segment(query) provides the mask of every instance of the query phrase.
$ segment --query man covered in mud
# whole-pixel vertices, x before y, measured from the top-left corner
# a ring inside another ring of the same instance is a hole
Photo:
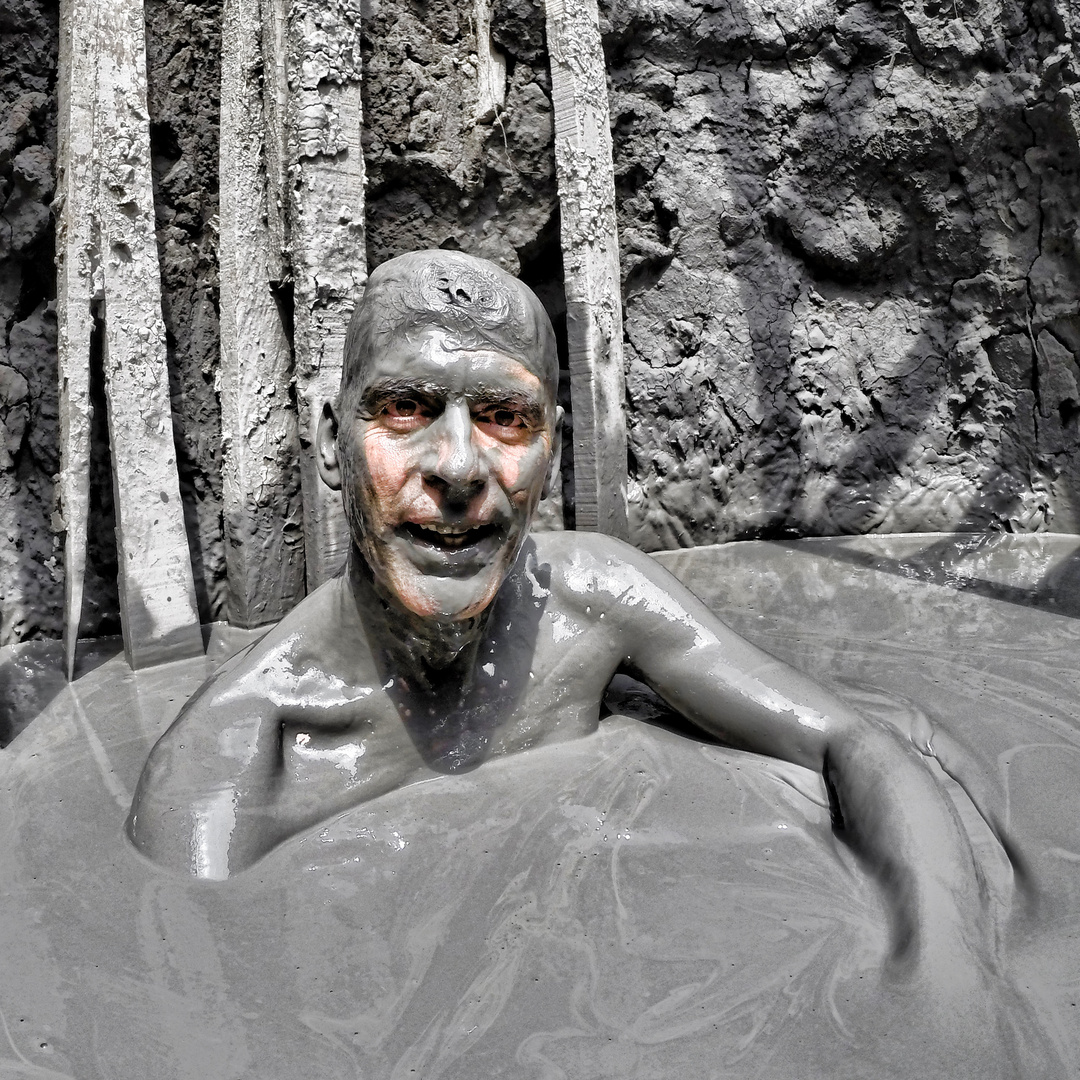
[[[892,964],[896,972],[941,974],[965,994],[982,983],[987,929],[973,856],[949,803],[913,744],[886,726],[856,715],[831,693],[736,635],[650,557],[608,536],[570,532],[529,535],[530,519],[558,467],[561,413],[556,403],[557,355],[551,324],[532,291],[491,264],[451,251],[402,255],[376,269],[350,326],[339,400],[325,407],[315,447],[323,480],[342,493],[353,540],[346,568],[208,681],[157,744],[144,769],[128,824],[133,843],[152,860],[202,878],[222,879],[248,867],[281,841],[364,801],[432,775],[466,771],[493,757],[588,734],[598,725],[601,695],[618,670],[644,681],[703,731],[739,747],[799,764],[825,775],[838,831],[874,872],[886,890],[893,923]]]

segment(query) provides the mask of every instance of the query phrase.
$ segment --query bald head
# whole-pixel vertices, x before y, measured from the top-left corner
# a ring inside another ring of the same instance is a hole
[[[460,252],[435,249],[404,254],[380,265],[371,275],[362,299],[352,317],[345,344],[341,391],[344,398],[356,383],[369,357],[397,340],[406,339],[434,326],[448,331],[462,349],[491,349],[521,362],[544,382],[553,404],[558,386],[558,363],[554,332],[545,310],[530,288],[492,263]]]

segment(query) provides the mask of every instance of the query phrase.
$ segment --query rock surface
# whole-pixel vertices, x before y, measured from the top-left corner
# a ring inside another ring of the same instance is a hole
[[[63,586],[52,479],[58,468],[55,320],[50,302],[55,295],[52,224],[49,207],[53,193],[56,114],[55,77],[58,42],[58,10],[53,0],[13,0],[0,11],[0,645],[30,637],[60,635]]]
[[[909,0],[888,5],[826,1],[769,7],[644,1],[610,5],[607,37],[621,196],[635,537],[645,547],[683,546],[748,536],[969,529],[1074,531],[1078,526],[1077,355],[1080,348],[1076,111],[1077,42],[1067,3],[968,2],[960,8]]]

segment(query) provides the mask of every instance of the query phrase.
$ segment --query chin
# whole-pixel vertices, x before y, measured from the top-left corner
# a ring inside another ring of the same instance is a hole
[[[437,576],[415,572],[389,575],[389,583],[393,594],[404,608],[418,616],[440,622],[458,622],[476,617],[492,603],[505,576],[492,568],[469,578]]]
[[[509,571],[518,547],[516,535],[507,529],[494,536],[483,537],[474,545],[464,544],[445,551],[427,542],[419,542],[405,529],[389,534],[388,541],[371,547],[365,554],[385,588],[406,611],[422,618],[444,623],[454,623],[476,618],[493,602]]]

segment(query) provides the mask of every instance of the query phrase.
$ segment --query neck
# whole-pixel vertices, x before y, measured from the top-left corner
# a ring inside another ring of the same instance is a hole
[[[421,616],[405,608],[374,576],[367,562],[354,547],[350,553],[348,575],[358,612],[374,652],[381,653],[391,670],[432,689],[449,679],[457,681],[471,672],[479,644],[483,640],[493,605],[470,619],[451,621]]]

